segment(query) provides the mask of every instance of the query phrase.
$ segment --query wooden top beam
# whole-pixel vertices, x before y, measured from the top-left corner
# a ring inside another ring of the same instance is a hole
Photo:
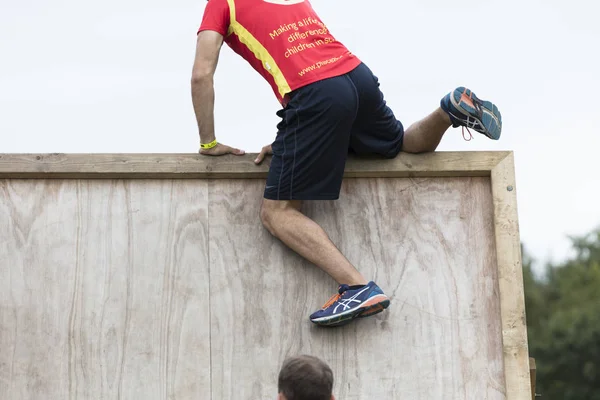
[[[270,158],[257,167],[253,161],[257,154],[247,154],[243,156],[229,156],[211,157],[194,154],[70,154],[0,154],[0,179],[216,179],[258,179],[267,177]],[[512,152],[500,151],[496,152],[437,152],[417,155],[404,153],[393,159],[383,159],[379,157],[349,157],[345,173],[345,178],[380,177],[435,177],[458,176],[490,176],[493,169]]]

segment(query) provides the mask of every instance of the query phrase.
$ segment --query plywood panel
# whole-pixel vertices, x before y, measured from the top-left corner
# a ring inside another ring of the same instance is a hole
[[[505,399],[500,311],[490,182],[485,178],[447,178],[441,179],[356,179],[344,181],[342,198],[336,202],[316,202],[308,204],[305,211],[324,227],[334,242],[365,275],[379,283],[391,298],[392,304],[386,312],[341,328],[325,329],[313,326],[308,319],[309,314],[321,306],[336,289],[336,284],[323,273],[272,239],[259,223],[259,208],[264,182],[219,181],[210,188],[211,304],[213,399],[247,399],[270,398],[275,394],[278,369],[285,356],[302,353],[320,356],[333,367],[336,379],[336,395],[342,399]]]
[[[202,398],[210,390],[209,333],[208,329],[207,186],[207,181],[28,181],[6,180],[0,183],[0,398],[5,399],[135,399]]]

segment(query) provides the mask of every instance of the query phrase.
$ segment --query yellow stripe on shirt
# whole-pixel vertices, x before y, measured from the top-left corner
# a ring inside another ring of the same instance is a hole
[[[290,86],[272,56],[260,42],[244,27],[236,20],[236,13],[234,0],[227,0],[230,8],[230,21],[229,34],[233,33],[239,38],[240,42],[244,44],[261,62],[263,66],[273,77],[278,89],[280,95],[283,98],[285,94],[291,92]]]

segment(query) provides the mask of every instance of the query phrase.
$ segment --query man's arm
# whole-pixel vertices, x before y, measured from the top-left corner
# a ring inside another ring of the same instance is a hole
[[[219,55],[223,42],[223,37],[220,33],[206,29],[198,34],[195,60],[194,61],[191,83],[192,93],[192,100],[198,126],[201,144],[210,144],[216,140],[214,118],[214,74],[217,66]],[[244,154],[244,152],[218,143],[217,145],[208,149],[200,149],[200,154],[213,155],[221,155],[230,153],[238,155]]]

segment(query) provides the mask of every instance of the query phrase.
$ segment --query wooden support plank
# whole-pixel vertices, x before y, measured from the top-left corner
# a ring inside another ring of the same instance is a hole
[[[513,154],[511,153],[493,168],[491,175],[492,183],[492,192],[494,207],[494,223],[498,269],[498,281],[500,293],[504,352],[504,366],[505,370],[507,399],[514,400],[525,400],[529,398],[530,390],[529,364],[524,295],[524,291],[517,206],[516,185]]]
[[[536,396],[536,374],[537,370],[536,363],[535,359],[530,357],[529,360],[530,376],[531,388],[532,400],[535,400]]]
[[[268,161],[258,166],[253,163],[256,155],[209,157],[196,154],[0,154],[0,179],[171,179],[204,179],[223,178],[246,179],[263,179],[268,175]],[[452,176],[488,176],[495,165],[507,156],[509,152],[435,152],[418,155],[403,153],[393,159],[382,159],[378,157],[349,157],[345,174],[345,178],[376,177],[429,177]]]

